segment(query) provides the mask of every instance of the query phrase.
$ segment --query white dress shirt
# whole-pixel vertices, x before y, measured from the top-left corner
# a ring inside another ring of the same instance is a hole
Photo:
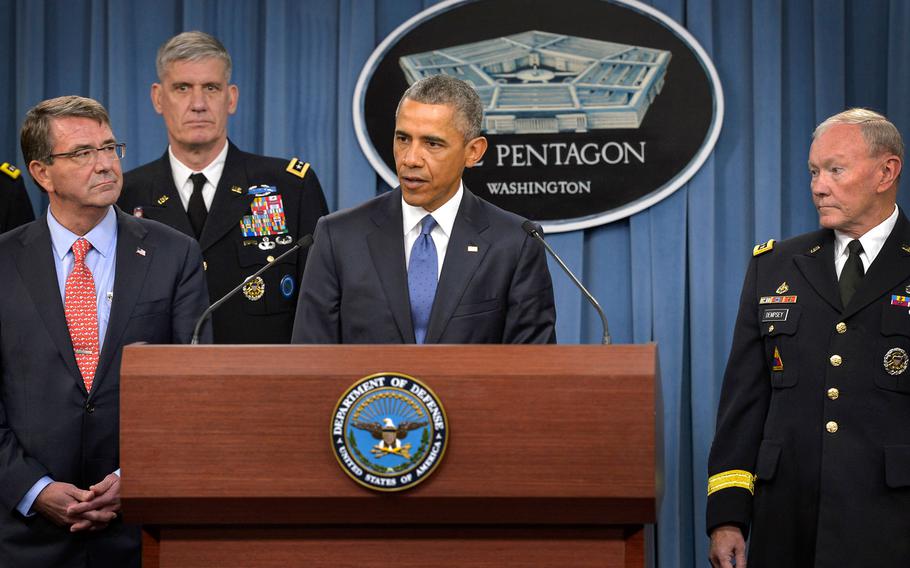
[[[436,226],[432,230],[430,234],[436,247],[438,260],[437,267],[437,279],[441,274],[442,268],[449,240],[451,236],[455,220],[464,193],[463,184],[460,180],[458,190],[447,202],[433,212],[428,212],[424,208],[412,206],[406,203],[402,196],[402,213],[406,266],[409,266],[411,250],[421,231],[421,221],[428,214],[432,214],[436,222]]]
[[[864,272],[868,272],[870,266],[880,251],[896,224],[898,216],[898,208],[896,204],[893,213],[881,223],[858,238],[864,250],[860,255],[864,268]],[[838,280],[849,255],[848,245],[854,238],[835,229],[835,245],[834,254],[836,272]]]
[[[221,177],[224,167],[228,150],[228,142],[225,141],[224,147],[212,162],[200,172],[195,171],[184,164],[174,155],[172,148],[168,146],[168,152],[170,164],[175,186],[178,192],[185,211],[188,207],[189,201],[193,191],[193,183],[189,176],[195,173],[205,174],[206,180],[202,193],[206,209],[210,210],[216,189]]]

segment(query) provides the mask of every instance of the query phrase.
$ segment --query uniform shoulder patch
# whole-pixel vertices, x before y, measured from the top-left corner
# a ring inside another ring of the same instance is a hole
[[[17,179],[21,174],[21,170],[15,166],[6,162],[4,162],[0,167],[0,171],[1,171],[13,179]]]
[[[755,245],[753,249],[753,257],[763,254],[772,250],[774,246],[775,240],[771,239],[765,242]]]
[[[310,167],[309,163],[300,161],[297,157],[291,159],[286,169],[286,171],[292,174],[301,178],[304,178],[306,174]]]

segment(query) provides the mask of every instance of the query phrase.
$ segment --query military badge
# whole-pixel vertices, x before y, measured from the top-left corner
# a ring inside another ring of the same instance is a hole
[[[814,245],[808,252],[810,253],[808,254],[813,254],[817,252],[821,249],[821,246],[819,245]]]
[[[332,444],[337,460],[346,473],[358,483],[370,489],[389,492],[407,489],[425,480],[435,469],[441,461],[446,449],[448,438],[448,423],[441,401],[428,387],[413,377],[398,373],[381,373],[361,378],[344,393],[336,406],[331,423]]]
[[[262,250],[270,250],[276,248],[276,242],[272,241],[267,236],[262,239],[262,241],[258,243],[258,247]]]
[[[262,196],[269,195],[277,193],[277,188],[273,186],[262,184],[264,185],[255,185],[248,188],[247,193],[254,196]]]
[[[785,281],[781,283],[781,285],[776,289],[775,293],[779,295],[785,294],[785,293],[789,291],[789,287],[786,281]]]
[[[241,194],[243,193],[243,189],[239,186],[234,185],[234,186],[231,187],[231,191],[237,194]]]
[[[263,297],[265,288],[264,280],[259,276],[250,280],[243,285],[243,293],[245,297],[251,301],[257,301]]]
[[[784,369],[783,363],[778,349],[776,346],[774,349],[772,364],[772,371],[783,371]]]
[[[244,237],[287,234],[286,219],[281,195],[262,195],[254,198],[251,205],[251,214],[243,216],[240,221],[241,230]]]
[[[144,212],[143,207],[139,206],[136,207],[135,206],[132,213],[134,217],[143,218],[144,216]]]
[[[910,358],[905,350],[901,348],[892,348],[885,354],[883,361],[885,371],[892,376],[896,376],[904,373],[907,369]]]
[[[157,200],[158,205],[163,205],[169,200],[169,196],[165,195],[161,196]]]
[[[295,288],[295,284],[294,279],[290,274],[286,274],[280,281],[280,288],[282,295],[286,298],[290,299],[294,292]]]
[[[910,307],[910,297],[897,295],[891,295],[891,305],[906,307]]]
[[[904,252],[910,254],[910,245],[904,244],[902,244],[901,247]]]
[[[288,245],[292,243],[293,239],[290,235],[283,235],[276,237],[275,241],[279,245]]]

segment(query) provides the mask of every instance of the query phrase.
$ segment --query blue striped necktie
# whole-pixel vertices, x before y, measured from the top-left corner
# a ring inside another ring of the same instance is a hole
[[[430,215],[426,215],[421,221],[421,231],[411,250],[408,272],[408,282],[412,320],[416,343],[420,344],[424,343],[437,286],[438,262],[435,244],[430,233],[436,225],[435,219]]]

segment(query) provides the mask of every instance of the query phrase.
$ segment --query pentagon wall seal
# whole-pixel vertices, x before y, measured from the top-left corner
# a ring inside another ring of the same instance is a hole
[[[398,373],[378,373],[360,379],[343,394],[335,408],[330,429],[333,450],[339,463],[346,473],[358,483],[370,489],[389,492],[405,490],[423,481],[435,470],[444,455],[448,439],[448,424],[443,405],[431,389],[413,377]]]

